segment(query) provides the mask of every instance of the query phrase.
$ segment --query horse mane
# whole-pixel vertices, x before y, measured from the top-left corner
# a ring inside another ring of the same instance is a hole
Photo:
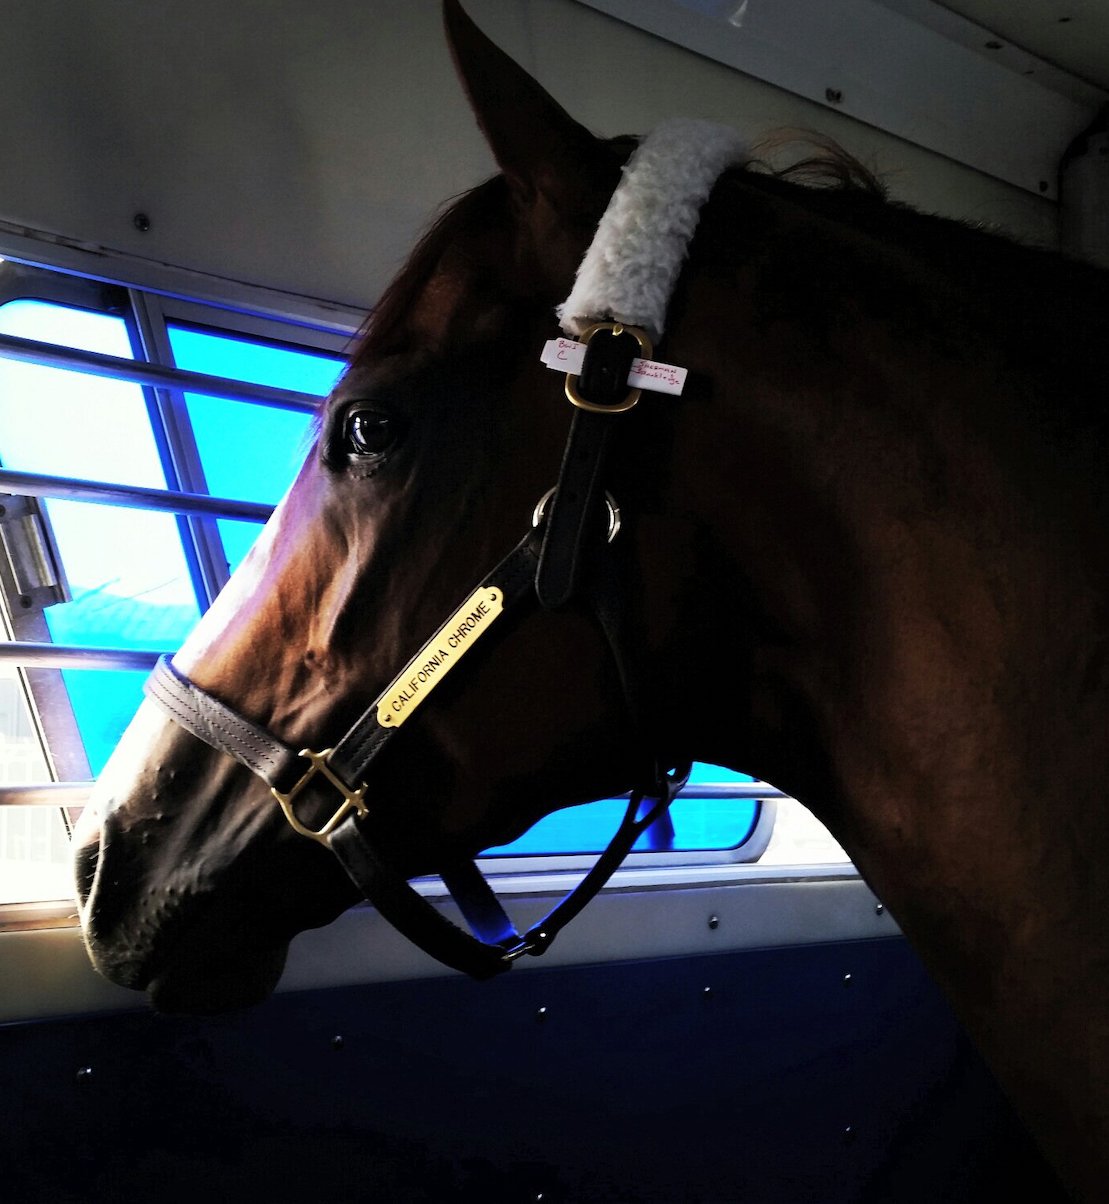
[[[752,145],[752,157],[742,170],[765,174],[810,188],[855,191],[882,199],[887,199],[887,189],[878,176],[834,140],[816,131],[784,127],[764,135]],[[781,166],[774,166],[774,160],[788,153],[793,148],[800,148],[804,153]]]

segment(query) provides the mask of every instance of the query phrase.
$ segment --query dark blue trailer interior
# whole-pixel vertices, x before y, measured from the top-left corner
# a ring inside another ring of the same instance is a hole
[[[0,1132],[6,1199],[26,1204],[113,1204],[132,1201],[413,1202],[582,1202],[678,1204],[982,1203],[1027,1193],[1040,1204],[1058,1198],[1051,1178],[938,992],[902,938],[527,972],[480,984],[455,976],[279,995],[258,1008],[212,1019],[178,1018],[144,1011],[8,1025],[0,1033],[0,1090],[8,1119]]]

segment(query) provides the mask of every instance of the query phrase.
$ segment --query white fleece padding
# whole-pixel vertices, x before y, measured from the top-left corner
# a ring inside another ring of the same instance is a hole
[[[720,174],[729,167],[746,161],[750,156],[740,135],[730,127],[701,120],[673,119],[660,124],[640,144],[623,169],[623,176],[602,218],[593,241],[577,271],[574,288],[556,312],[567,335],[578,335],[593,322],[610,319],[642,327],[656,340],[663,333],[669,301],[705,201]]]

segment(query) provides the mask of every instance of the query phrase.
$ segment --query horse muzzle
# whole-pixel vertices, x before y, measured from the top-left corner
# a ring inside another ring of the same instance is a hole
[[[275,810],[242,804],[239,841],[203,839],[210,817],[234,811],[238,774],[229,774],[199,743],[183,757],[179,742],[193,739],[144,702],[94,788],[73,835],[73,869],[80,922],[89,956],[98,972],[120,986],[148,992],[156,1008],[163,1011],[216,1012],[257,1002],[271,993],[284,966],[290,937],[251,889],[254,875],[236,859],[235,844],[246,848],[266,817],[280,830]]]

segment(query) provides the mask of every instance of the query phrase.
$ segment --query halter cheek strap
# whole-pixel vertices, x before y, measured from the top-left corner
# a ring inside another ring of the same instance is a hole
[[[575,409],[544,544],[536,586],[541,604],[550,610],[566,605],[578,590],[585,569],[587,533],[595,529],[605,467],[617,415],[628,411],[638,402],[638,391],[627,391],[628,370],[635,356],[650,359],[653,344],[663,333],[668,306],[704,204],[722,171],[749,158],[746,146],[734,128],[703,121],[676,119],[659,124],[632,154],[580,266],[571,293],[557,311],[563,331],[587,343],[586,357],[578,383],[568,378],[567,394]]]
[[[646,747],[647,722],[625,631],[626,581],[600,553],[606,541],[601,506],[609,505],[608,542],[618,531],[618,512],[603,488],[614,415],[628,413],[639,397],[625,386],[632,358],[652,354],[647,330],[660,335],[669,299],[704,201],[721,171],[745,157],[735,131],[704,122],[668,122],[648,136],[631,157],[560,314],[565,331],[583,335],[589,345],[580,377],[567,380],[567,394],[576,408],[549,514],[540,502],[532,529],[332,749],[297,751],[198,687],[163,657],[146,683],[147,692],[176,722],[213,747],[238,760],[266,782],[296,831],[329,847],[370,902],[408,938],[444,964],[482,979],[509,969],[522,953],[540,954],[607,881],[640,836],[668,807],[689,776],[689,762],[668,774],[647,752],[643,787],[633,793],[625,817],[607,849],[581,881],[540,923],[521,936],[472,860],[443,867],[440,872],[474,934],[448,921],[395,870],[361,820],[369,813],[364,782],[375,759],[457,659],[452,639],[471,645],[493,626],[482,616],[509,613],[531,598],[551,610],[585,596],[613,655],[633,727]],[[323,825],[311,829],[298,817],[297,799],[322,778],[342,801]]]
[[[335,746],[320,753],[296,750],[192,682],[174,666],[169,657],[160,658],[145,685],[146,694],[182,726],[213,747],[234,758],[264,780],[282,804],[294,828],[308,836],[323,838],[333,830],[333,820],[319,829],[307,829],[296,816],[294,804],[317,773],[342,788],[355,811],[364,812],[360,792],[347,790],[343,783],[362,782],[379,753],[398,732],[401,725],[392,721],[383,701],[393,692],[396,681],[366,709]],[[498,594],[502,613],[511,612],[531,596],[537,558],[538,536],[533,528],[483,581],[480,589]],[[302,761],[309,760],[307,771]]]

